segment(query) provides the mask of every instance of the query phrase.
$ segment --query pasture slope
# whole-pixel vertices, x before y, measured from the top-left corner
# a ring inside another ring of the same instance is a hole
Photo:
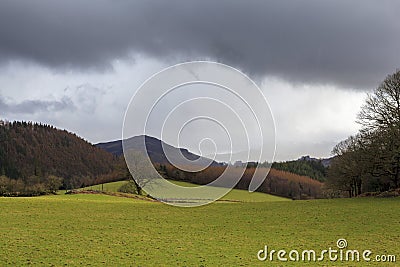
[[[358,262],[292,262],[266,261],[262,262],[257,259],[257,252],[266,245],[271,249],[299,250],[312,249],[317,251],[336,247],[336,242],[340,237],[347,240],[349,249],[370,250],[376,254],[395,254],[400,261],[400,198],[376,199],[368,198],[300,201],[274,201],[270,199],[263,202],[246,202],[234,203],[219,202],[196,208],[179,208],[160,203],[103,195],[78,195],[59,195],[28,198],[0,198],[0,266],[18,266],[32,264],[40,266],[185,266],[360,266],[397,266],[396,263]]]
[[[290,201],[289,199],[281,197],[263,193],[257,192],[251,193],[245,190],[233,189],[227,194],[221,198],[221,201],[244,202],[259,202],[282,201]],[[117,192],[119,188],[128,181],[120,181],[116,182],[107,183],[103,185],[96,185],[83,188],[83,190],[91,190],[111,192]],[[194,187],[199,186],[194,184],[186,182],[169,180],[171,182],[178,185],[186,187]]]

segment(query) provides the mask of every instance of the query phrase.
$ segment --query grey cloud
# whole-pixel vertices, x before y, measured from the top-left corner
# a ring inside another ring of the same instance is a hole
[[[27,59],[52,67],[60,68],[99,69],[110,68],[112,59],[125,58],[133,54],[143,54],[173,63],[183,60],[202,59],[212,59],[237,67],[254,77],[273,75],[293,82],[308,83],[327,83],[364,89],[373,87],[387,75],[399,67],[400,57],[400,2],[393,0],[358,0],[354,1],[340,0],[322,1],[318,0],[280,1],[230,1],[226,0],[216,1],[175,0],[165,1],[110,1],[102,0],[82,1],[78,0],[64,1],[43,0],[31,1],[5,0],[0,3],[0,60]]]
[[[105,90],[96,87],[89,83],[81,84],[74,87],[68,87],[64,89],[64,94],[75,103],[76,108],[89,113],[94,113],[97,108],[101,108],[98,104],[98,99],[105,95]]]
[[[74,105],[70,98],[64,97],[60,100],[51,101],[47,100],[25,100],[19,103],[15,103],[15,102],[3,99],[0,95],[0,112],[6,114],[33,114],[41,112],[55,112],[69,109],[72,110]]]

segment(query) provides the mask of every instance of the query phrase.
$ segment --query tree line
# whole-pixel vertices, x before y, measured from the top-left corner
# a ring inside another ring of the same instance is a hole
[[[361,126],[361,130],[355,135],[349,137],[335,146],[332,153],[336,156],[332,162],[328,173],[327,188],[331,190],[331,194],[335,196],[344,196],[352,197],[371,192],[380,192],[393,190],[400,187],[400,70],[390,75],[368,96],[357,117],[357,121]]]

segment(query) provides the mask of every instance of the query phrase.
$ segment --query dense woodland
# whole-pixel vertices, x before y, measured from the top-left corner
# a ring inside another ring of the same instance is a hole
[[[316,180],[322,182],[326,181],[327,169],[322,163],[321,160],[300,158],[302,159],[297,160],[282,162],[276,162],[272,164],[272,168],[296,174],[303,176],[307,176]]]
[[[73,134],[66,131],[57,129],[52,126],[28,122],[3,122],[0,128],[0,195],[35,195],[53,192],[59,188],[69,189],[98,183],[118,180],[123,178],[123,167],[121,167],[121,160],[111,154],[100,149]]]

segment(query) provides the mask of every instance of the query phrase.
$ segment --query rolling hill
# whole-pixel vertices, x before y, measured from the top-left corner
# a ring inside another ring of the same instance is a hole
[[[40,185],[38,190],[46,186],[46,177],[53,176],[59,177],[62,181],[63,187],[77,187],[95,183],[98,178],[105,175],[111,175],[115,170],[118,159],[113,155],[93,145],[76,135],[65,130],[56,129],[53,126],[27,122],[12,122],[0,126],[0,177],[2,177],[0,187],[6,188],[5,191],[14,191],[19,192],[23,191],[27,188],[36,188]]]

